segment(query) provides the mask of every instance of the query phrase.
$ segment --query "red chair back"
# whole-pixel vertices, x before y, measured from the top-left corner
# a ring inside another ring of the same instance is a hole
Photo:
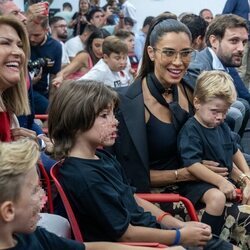
[[[51,169],[50,172],[52,179],[53,179],[59,194],[61,198],[65,208],[68,218],[70,222],[75,240],[80,241],[78,242],[83,242],[83,238],[77,221],[72,209],[72,208],[66,195],[61,185],[58,180],[59,169],[62,164],[62,160],[61,162],[57,162]]]

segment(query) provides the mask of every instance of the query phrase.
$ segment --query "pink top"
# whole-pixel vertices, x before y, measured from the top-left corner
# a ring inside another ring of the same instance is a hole
[[[77,71],[69,75],[66,79],[72,80],[76,80],[83,76],[84,75],[93,67],[93,63],[91,58],[88,54],[88,68],[84,71]]]

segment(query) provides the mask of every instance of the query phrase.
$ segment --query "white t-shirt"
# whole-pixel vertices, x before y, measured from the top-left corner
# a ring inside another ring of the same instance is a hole
[[[83,43],[80,38],[80,36],[75,36],[77,37],[74,37],[68,40],[65,44],[66,52],[69,58],[70,57],[75,57],[76,54],[81,51],[85,49],[85,45]]]
[[[124,70],[122,73],[118,72],[111,71],[107,64],[105,63],[103,59],[100,59],[96,65],[86,74],[77,80],[93,80],[102,82],[106,85],[116,88],[117,87],[124,87],[129,85],[127,73]]]
[[[68,55],[66,51],[65,45],[61,40],[60,42],[62,46],[62,58],[61,62],[62,60],[62,65],[65,65],[70,63],[70,61]]]

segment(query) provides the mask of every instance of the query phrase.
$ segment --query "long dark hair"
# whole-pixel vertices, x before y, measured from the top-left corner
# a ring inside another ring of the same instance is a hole
[[[99,58],[96,57],[93,51],[92,44],[94,39],[98,39],[99,38],[103,39],[110,35],[110,34],[107,30],[103,29],[96,29],[96,30],[92,32],[92,33],[89,37],[86,42],[86,46],[85,51],[87,51],[90,56],[94,65],[95,64],[99,61]]]
[[[156,43],[161,39],[164,34],[171,32],[177,32],[175,33],[183,32],[187,34],[190,39],[190,43],[192,41],[192,37],[190,32],[186,25],[176,20],[176,16],[171,13],[166,13],[168,14],[162,14],[153,19],[148,32],[145,43],[144,48],[141,67],[138,76],[139,78],[143,78],[149,73],[154,71],[154,64],[150,59],[147,51],[147,47],[150,46],[155,47]]]

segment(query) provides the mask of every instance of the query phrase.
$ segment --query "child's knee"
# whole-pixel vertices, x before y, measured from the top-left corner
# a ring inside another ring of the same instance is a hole
[[[222,210],[223,210],[226,202],[226,197],[224,193],[217,189],[212,189],[207,192],[210,192],[204,195],[206,195],[206,199],[205,201],[207,209],[208,207],[215,210],[215,211]]]

